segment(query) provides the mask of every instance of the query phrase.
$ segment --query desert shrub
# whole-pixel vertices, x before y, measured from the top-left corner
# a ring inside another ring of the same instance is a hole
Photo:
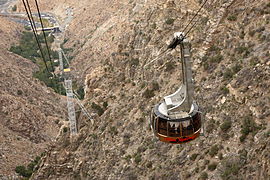
[[[169,18],[167,19],[166,19],[165,23],[168,24],[173,24],[175,20],[176,19]]]
[[[239,64],[237,64],[232,67],[232,72],[235,74],[239,72],[242,68],[243,67]]]
[[[143,97],[148,98],[154,97],[155,96],[154,91],[147,88],[143,93]]]
[[[16,166],[15,171],[17,173],[21,176],[23,177],[30,178],[32,174],[35,170],[35,167],[39,164],[41,157],[39,156],[38,155],[35,159],[28,164],[27,168],[24,166]]]
[[[214,163],[210,163],[208,166],[208,170],[213,171],[215,170],[217,166],[217,162],[212,162]]]
[[[154,29],[158,28],[157,27],[156,23],[154,23],[150,26]]]
[[[196,160],[196,159],[199,154],[195,153],[191,155],[190,158],[192,161]]]
[[[232,123],[230,120],[225,120],[221,125],[220,127],[223,132],[227,132],[231,127]]]
[[[158,82],[154,81],[153,83],[152,81],[152,90],[155,91],[159,90],[160,87],[159,86]]]
[[[240,47],[236,47],[235,50],[238,54],[243,54],[244,52],[247,56],[250,52],[249,53],[249,48],[244,46],[238,46]]]
[[[253,37],[255,35],[256,31],[255,30],[251,30],[248,32],[249,36]]]
[[[211,45],[209,49],[207,50],[211,52],[219,51],[222,50],[220,48],[214,45]]]
[[[218,157],[221,161],[223,158],[223,154],[221,152],[218,154]]]
[[[108,101],[107,103],[106,101],[102,103],[104,104],[102,105],[104,109],[107,109],[108,105]]]
[[[15,168],[15,172],[19,174],[19,175],[25,177],[29,177],[27,178],[31,177],[32,173],[30,170],[29,170],[24,166],[18,166]]]
[[[239,179],[238,176],[238,174],[241,168],[242,164],[239,160],[238,158],[227,158],[223,160],[222,159],[221,166],[221,167],[219,171],[220,171],[220,175],[223,180]]]
[[[218,54],[210,58],[210,62],[213,63],[219,63],[224,59],[222,55],[220,54]]]
[[[230,80],[233,76],[234,74],[230,68],[227,68],[223,74],[224,81],[225,80]]]
[[[206,132],[209,133],[211,133],[214,129],[215,131],[216,127],[215,123],[216,123],[214,119],[210,119],[212,120],[208,121],[206,128]]]
[[[139,64],[139,59],[137,58],[132,58],[130,61],[130,65],[133,66],[138,66]]]
[[[118,133],[117,128],[115,126],[111,126],[113,127],[110,127],[110,133],[114,135],[117,135]]]
[[[204,165],[207,165],[211,162],[207,159],[204,160]]]
[[[237,20],[237,16],[235,15],[229,15],[227,18],[227,20],[232,21],[236,21]]]
[[[76,91],[79,96],[77,97],[82,100],[83,99],[84,99],[85,94],[83,86],[80,86]]]
[[[132,157],[131,155],[126,155],[124,158],[125,160],[129,162]]]
[[[40,70],[34,73],[33,72],[33,77],[34,77],[45,83],[45,84],[47,87],[51,87],[56,93],[60,94],[65,95],[65,89],[62,83],[60,82],[58,77],[53,77],[51,73],[48,73],[46,69],[44,68],[46,67],[42,67]]]
[[[216,145],[218,144],[214,145],[210,148],[209,153],[210,156],[212,157],[216,155],[218,153],[219,149],[218,145]]]
[[[220,89],[220,91],[221,91],[223,95],[225,95],[229,94],[229,90],[226,86],[222,86]]]
[[[175,64],[174,63],[170,61],[171,62],[167,62],[165,66],[165,71],[167,72],[171,71],[175,68]]]
[[[12,7],[12,11],[17,11],[17,5],[15,5]]]
[[[202,180],[206,180],[208,177],[208,176],[207,172],[202,172],[200,175],[200,179]]]
[[[208,70],[209,68],[209,63],[208,62],[204,62],[203,65],[204,70]]]
[[[245,32],[242,30],[239,36],[241,39],[244,39],[245,35]]]
[[[68,128],[66,127],[65,128],[64,126],[63,131],[65,134],[68,130]]]
[[[17,89],[17,95],[22,95],[23,93],[23,91],[19,89],[18,91]]]
[[[203,25],[206,25],[209,20],[209,18],[207,17],[202,17],[201,22]]]
[[[92,102],[91,107],[95,110],[96,110],[98,115],[100,116],[104,113],[104,109],[100,106],[94,102]]]
[[[136,164],[139,164],[140,163],[142,159],[140,154],[138,153],[134,156],[134,160]]]
[[[251,132],[253,136],[255,135],[260,128],[255,122],[252,118],[251,116],[248,116],[244,117],[244,118],[242,122],[241,131],[240,131],[241,133],[240,140],[242,143]]]
[[[152,163],[153,162],[149,161],[144,165],[148,168],[152,168]]]

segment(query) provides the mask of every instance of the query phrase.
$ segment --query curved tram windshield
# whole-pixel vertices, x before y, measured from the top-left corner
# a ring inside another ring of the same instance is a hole
[[[187,118],[187,120],[166,120],[160,117],[159,116],[156,120],[158,121],[156,123],[157,127],[155,128],[159,134],[171,137],[177,137],[188,136],[193,134],[199,130],[200,130],[201,124],[200,116],[198,112],[196,115],[191,118]]]
[[[151,116],[152,126],[155,133],[160,139],[161,140],[166,142],[177,143],[186,142],[194,139],[199,136],[200,131],[201,127],[201,117],[199,112],[194,113],[189,117],[178,119],[169,119],[158,112],[157,111],[153,111]]]

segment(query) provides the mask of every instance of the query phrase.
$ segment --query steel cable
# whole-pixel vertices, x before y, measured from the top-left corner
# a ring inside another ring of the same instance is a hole
[[[24,0],[22,0],[23,4],[27,14],[28,18],[30,22],[31,27],[35,37],[36,41],[38,45],[38,47],[41,53],[42,59],[45,65],[46,69],[48,72],[49,74],[50,72],[46,63],[46,62],[41,46],[36,33],[36,29],[35,27],[34,20],[32,23],[32,20],[30,16],[29,11],[31,11],[31,10],[30,8],[28,12],[28,10]],[[28,4],[28,1],[27,2]],[[29,4],[28,5],[29,7]],[[32,14],[31,15],[32,17]]]
[[[54,71],[53,64],[51,57],[51,55],[47,40],[45,33],[43,24],[41,16],[39,7],[37,1],[38,0],[35,0],[36,7],[38,12],[39,19],[41,24],[43,34],[46,46],[49,58],[51,65],[52,71],[54,76],[55,76],[54,72],[53,71]]]

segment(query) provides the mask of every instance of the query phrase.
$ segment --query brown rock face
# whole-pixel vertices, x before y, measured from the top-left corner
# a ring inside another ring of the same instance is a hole
[[[6,19],[0,18],[0,65],[0,143],[0,178],[10,178],[15,177],[15,167],[19,165],[26,165],[38,155],[45,151],[49,144],[51,142],[56,139],[61,121],[65,120],[65,106],[64,99],[58,95],[55,94],[51,89],[46,87],[38,80],[32,77],[32,73],[37,70],[37,66],[30,61],[8,51],[11,44],[19,40],[22,27],[10,22]]]
[[[205,121],[204,126],[206,135],[186,144],[176,145],[166,144],[158,141],[149,129],[148,120],[151,107],[160,101],[164,96],[174,92],[180,84],[181,74],[181,66],[177,58],[179,50],[173,51],[163,56],[146,69],[144,65],[154,59],[176,31],[182,31],[204,1],[198,0],[165,1],[161,0],[110,0],[83,0],[79,2],[71,0],[52,1],[48,0],[43,3],[51,2],[49,10],[58,15],[64,17],[66,8],[71,8],[73,12],[73,19],[71,24],[67,27],[65,48],[73,48],[67,55],[73,58],[71,62],[74,75],[80,83],[85,83],[86,91],[86,98],[84,102],[89,111],[94,114],[94,126],[84,118],[79,119],[80,128],[78,136],[71,138],[64,133],[44,158],[38,171],[33,175],[33,179],[142,179],[193,179],[267,179],[270,175],[269,163],[270,139],[270,81],[269,56],[270,5],[267,0],[232,0],[222,1],[218,0],[208,1],[198,16],[198,23],[188,36],[192,45],[193,72],[195,84],[195,97],[205,115]],[[143,96],[146,91],[151,91],[154,96]]]

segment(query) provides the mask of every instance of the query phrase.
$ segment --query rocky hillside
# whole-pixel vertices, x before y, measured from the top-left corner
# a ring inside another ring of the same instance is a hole
[[[85,0],[76,5],[73,1],[60,1],[54,2],[55,6],[48,10],[55,13],[64,12],[66,7],[73,8],[74,18],[67,31],[64,47],[73,49],[69,54],[72,58],[72,68],[76,79],[85,85],[86,95],[84,102],[90,112],[96,113],[94,126],[84,118],[79,119],[80,133],[71,139],[68,134],[63,134],[43,159],[38,170],[31,179],[267,179],[270,175],[269,153],[270,149],[270,98],[270,54],[269,50],[270,36],[270,3],[266,0],[248,0],[244,1],[236,0],[223,1],[217,0],[209,1],[199,14],[197,26],[188,34],[192,45],[196,99],[202,108],[205,116],[205,135],[192,142],[180,145],[171,145],[157,141],[149,129],[148,120],[151,107],[160,101],[164,95],[172,93],[179,85],[181,77],[180,64],[177,58],[179,51],[173,51],[146,68],[143,65],[155,58],[161,48],[165,47],[175,31],[181,31],[200,7],[203,1],[191,0],[172,1],[154,0],[126,0],[116,1],[94,0]]]
[[[0,65],[1,63],[0,72],[0,120],[0,179],[16,178],[15,167],[21,165],[26,165],[37,156],[44,152],[50,143],[55,140],[62,122],[65,118],[65,99],[55,94],[51,89],[46,87],[38,80],[32,77],[32,73],[37,70],[37,66],[30,61],[8,51],[9,48],[12,44],[16,44],[20,37],[22,27],[10,22],[6,19],[0,17]]]

